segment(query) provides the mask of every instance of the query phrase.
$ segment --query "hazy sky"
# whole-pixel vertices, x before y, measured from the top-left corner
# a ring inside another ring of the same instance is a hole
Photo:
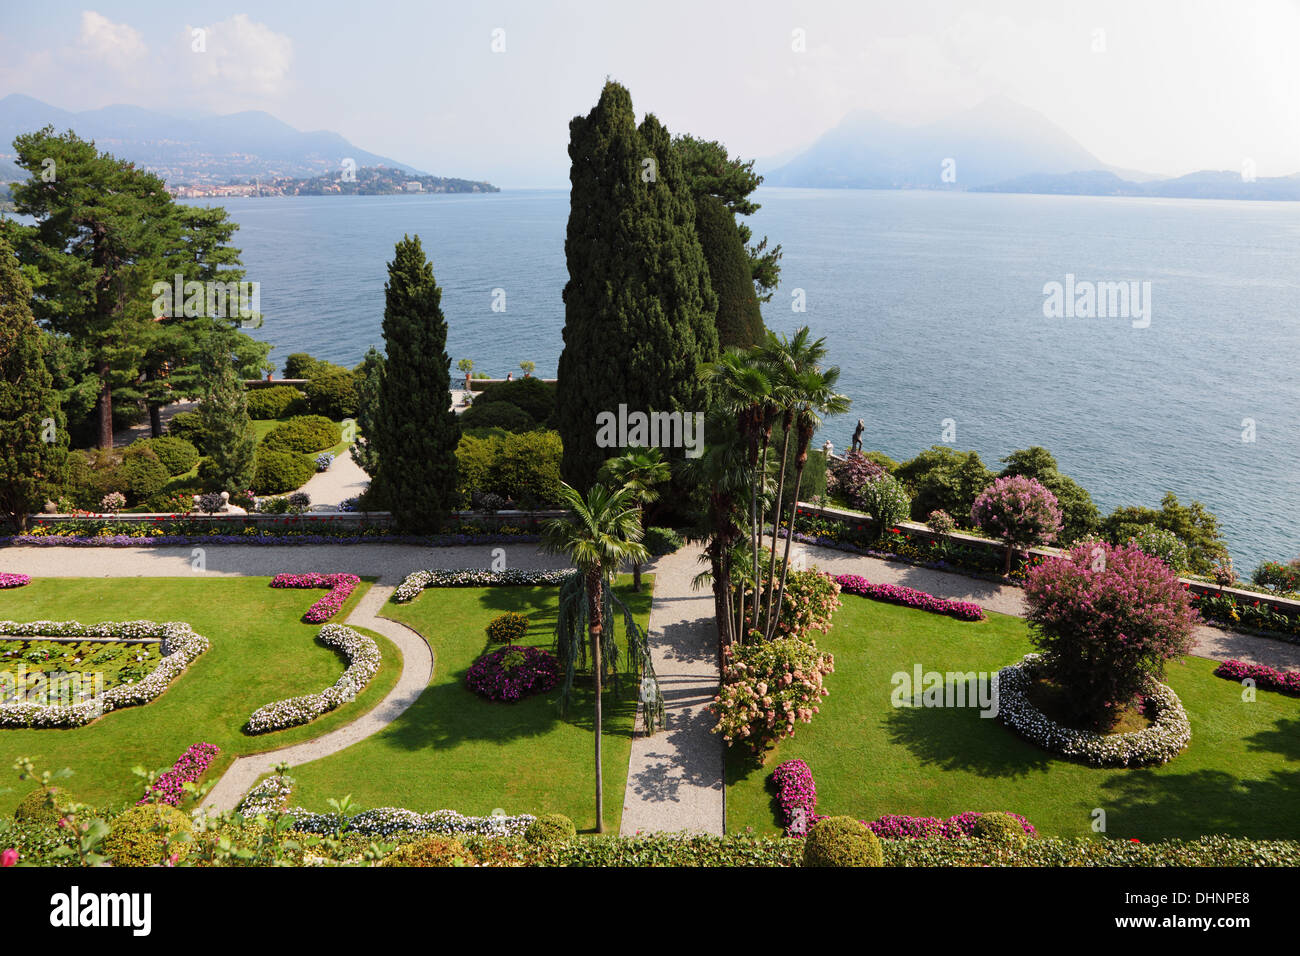
[[[592,105],[607,75],[628,85],[639,114],[652,110],[673,130],[724,140],[733,153],[759,158],[782,156],[806,145],[853,109],[869,109],[904,122],[926,122],[999,93],[1044,113],[1107,164],[1172,175],[1208,168],[1239,170],[1248,158],[1262,177],[1300,172],[1300,0],[1149,0],[958,2],[927,0],[796,3],[765,0],[458,2],[185,3],[168,0],[83,4],[5,0],[0,25],[0,95],[19,91],[73,111],[122,102],[189,115],[262,108],[300,129],[333,129],[364,148],[440,174],[486,179],[511,187],[567,184],[567,122]],[[206,29],[206,52],[192,52],[193,28]]]

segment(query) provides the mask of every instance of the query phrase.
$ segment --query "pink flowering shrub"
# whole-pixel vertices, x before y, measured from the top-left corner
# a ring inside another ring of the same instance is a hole
[[[361,582],[357,575],[343,573],[329,574],[312,573],[298,574],[282,573],[275,575],[270,586],[277,588],[330,588],[329,593],[313,604],[303,616],[303,620],[308,623],[324,623],[334,616],[341,608],[353,590]]]
[[[967,811],[945,819],[933,817],[916,817],[901,815],[886,815],[863,824],[881,839],[921,839],[925,838],[960,839],[974,837],[976,821],[984,814],[973,811]],[[1037,836],[1036,828],[1024,817],[1010,812],[1008,815],[1018,821],[1028,836]]]
[[[188,748],[169,770],[160,775],[155,781],[148,795],[140,800],[137,804],[154,803],[163,803],[178,807],[184,795],[184,784],[188,782],[197,782],[213,760],[220,752],[220,748],[210,743],[197,743]]]
[[[1007,545],[1005,573],[1009,574],[1013,549],[1029,547],[1052,541],[1062,528],[1062,514],[1055,495],[1035,479],[1022,476],[1011,476],[998,479],[977,497],[972,507],[971,518],[973,525],[985,533],[1002,539]]]
[[[0,573],[0,589],[14,588],[27,585],[30,581],[30,576],[25,574],[11,573]]]
[[[820,819],[816,813],[817,796],[815,784],[811,771],[806,762],[799,758],[781,763],[773,772],[772,779],[777,789],[777,802],[780,813],[780,823],[789,835],[804,835],[807,829]]]
[[[730,646],[724,649],[723,685],[710,707],[718,722],[713,731],[721,734],[729,747],[744,742],[763,761],[767,749],[781,739],[794,735],[796,721],[808,723],[819,709],[819,701],[830,693],[823,685],[823,678],[834,670],[833,655],[820,653],[814,645],[788,636],[763,643]]]
[[[863,485],[885,474],[885,469],[880,465],[866,458],[861,452],[850,451],[842,461],[834,462],[827,471],[827,490],[831,493],[838,493],[851,502],[856,500]]]
[[[1300,696],[1300,670],[1284,671],[1265,665],[1253,664],[1235,660],[1224,661],[1214,672],[1215,676],[1238,682],[1248,679],[1254,679],[1256,686],[1295,696]]]
[[[1081,543],[1059,558],[1046,561],[1029,572],[1024,588],[1032,641],[1043,654],[1043,675],[1061,688],[1067,705],[1085,729],[1110,730],[1120,710],[1148,689],[1149,683],[1163,678],[1165,661],[1188,652],[1198,616],[1182,583],[1166,563],[1133,547],[1117,548],[1105,543]]]
[[[774,636],[785,636],[808,639],[807,634],[813,630],[825,633],[830,629],[833,613],[841,604],[839,597],[840,588],[831,576],[815,569],[790,571],[787,577],[785,594]]]
[[[857,595],[876,600],[945,615],[967,621],[983,620],[985,616],[981,607],[973,602],[959,601],[938,598],[924,592],[903,586],[887,584],[873,584],[861,576],[846,574],[835,579],[843,592]]]
[[[499,649],[482,655],[469,669],[466,676],[467,685],[481,696],[493,701],[516,701],[552,689],[559,682],[560,670],[558,659],[544,649],[532,646],[506,645]]]
[[[15,849],[11,848],[0,852],[0,867],[6,868],[16,865],[20,857],[19,852]]]

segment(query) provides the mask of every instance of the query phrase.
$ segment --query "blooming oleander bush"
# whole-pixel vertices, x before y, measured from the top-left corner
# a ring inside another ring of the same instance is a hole
[[[466,676],[466,684],[479,695],[493,701],[517,701],[551,689],[560,681],[559,661],[552,655],[539,647],[507,645],[499,649],[482,655],[469,669]]]
[[[528,629],[528,619],[523,615],[516,612],[508,612],[493,619],[486,627],[486,634],[489,642],[495,644],[513,644],[523,639]]]
[[[0,573],[0,589],[14,588],[24,586],[31,582],[30,576],[25,574],[9,573]]]
[[[190,746],[175,763],[172,768],[159,776],[150,788],[150,794],[138,801],[139,804],[152,803],[164,803],[174,806],[179,806],[185,793],[184,783],[196,783],[216,756],[220,753],[220,748],[213,744],[202,742]]]
[[[1110,729],[1119,711],[1163,675],[1165,661],[1188,652],[1197,618],[1183,585],[1166,563],[1133,547],[1117,548],[1103,542],[1078,544],[1068,552],[1033,569],[1026,579],[1025,591],[1032,642],[1043,652],[1041,671],[1064,693],[1064,702],[1081,724],[1096,730]]]
[[[157,698],[193,661],[210,647],[210,642],[182,622],[157,623],[150,621],[110,622],[88,625],[73,621],[42,621],[24,622],[0,621],[0,633],[19,638],[37,637],[128,638],[159,638],[162,643],[162,657],[152,672],[135,682],[117,684],[92,698],[70,704],[48,704],[22,702],[0,705],[0,727],[65,728],[82,726],[113,710],[148,703]]]
[[[280,588],[330,588],[329,592],[309,608],[304,614],[302,620],[307,623],[323,623],[335,615],[341,608],[360,581],[359,576],[343,573],[323,574],[315,573],[293,574],[281,573],[272,578],[271,587]]]
[[[323,714],[353,700],[366,686],[379,668],[381,657],[379,649],[373,640],[347,627],[336,624],[324,624],[317,637],[323,644],[340,650],[349,660],[348,666],[334,685],[319,693],[281,700],[261,707],[250,716],[244,731],[250,734],[259,734],[308,723]]]
[[[1002,668],[998,674],[998,719],[1025,738],[1049,751],[1085,761],[1093,766],[1132,767],[1163,764],[1177,756],[1191,739],[1191,726],[1177,693],[1166,685],[1151,681],[1143,688],[1145,703],[1144,713],[1152,721],[1149,727],[1132,733],[1104,734],[1062,726],[1038,710],[1030,701],[1029,692],[1034,681],[1048,674],[1042,655],[1029,654],[1021,662]]]
[[[1300,670],[1284,671],[1265,665],[1253,664],[1236,660],[1222,662],[1214,672],[1215,675],[1233,681],[1240,682],[1248,679],[1253,680],[1258,687],[1300,697]]]
[[[1025,548],[1052,541],[1062,528],[1062,514],[1055,495],[1035,479],[1017,475],[997,479],[976,498],[971,510],[971,523],[988,535],[1002,539],[1007,544],[1006,571],[1009,575],[1013,548]]]
[[[857,575],[840,575],[835,579],[843,592],[948,616],[965,621],[979,621],[985,618],[983,610],[979,605],[972,602],[956,601],[934,597],[928,593],[903,586],[884,584],[874,584]]]
[[[407,575],[394,592],[392,598],[395,603],[406,603],[413,599],[425,588],[438,587],[472,587],[526,585],[558,585],[574,573],[573,568],[552,570],[525,570],[509,569],[502,571],[494,571],[483,569],[436,569],[415,571]]]
[[[823,685],[824,676],[834,671],[833,655],[820,653],[815,646],[797,638],[780,638],[769,642],[743,645],[733,644],[724,649],[723,683],[710,708],[718,722],[714,729],[730,747],[744,742],[763,761],[767,749],[781,739],[793,735],[797,721],[808,723],[819,709],[819,701],[830,693]]]

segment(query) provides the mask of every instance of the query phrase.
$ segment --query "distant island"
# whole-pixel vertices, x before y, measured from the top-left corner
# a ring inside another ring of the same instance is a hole
[[[499,187],[487,182],[416,174],[404,169],[373,165],[349,171],[343,169],[308,177],[283,176],[222,185],[205,184],[185,185],[169,185],[168,191],[178,198],[350,195],[381,195],[439,193],[491,193],[500,191]]]

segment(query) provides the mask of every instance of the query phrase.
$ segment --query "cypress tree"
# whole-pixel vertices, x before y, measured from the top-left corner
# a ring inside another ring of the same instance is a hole
[[[356,371],[357,389],[358,396],[356,422],[358,432],[351,450],[351,455],[358,466],[374,479],[378,472],[379,461],[371,437],[375,431],[385,364],[384,356],[371,345]]]
[[[398,527],[411,534],[436,534],[455,502],[458,469],[456,455],[460,434],[459,423],[451,409],[450,360],[446,350],[447,325],[440,307],[441,292],[418,238],[406,237],[398,243],[389,269],[383,325],[386,359],[369,443],[380,464],[371,484],[376,499],[387,504]]]
[[[748,348],[763,340],[765,331],[758,299],[750,273],[749,258],[732,214],[722,201],[712,196],[696,196],[696,231],[708,265],[711,283],[718,300],[716,324],[720,349],[732,346]]]
[[[30,306],[32,290],[21,273],[11,247],[0,238],[0,511],[18,531],[24,530],[28,514],[43,503],[44,497],[56,492],[66,465],[68,438],[52,379],[44,361],[43,335],[35,323]]]
[[[566,481],[580,490],[590,488],[603,461],[619,450],[597,446],[596,416],[627,404],[629,411],[704,411],[709,397],[698,366],[717,357],[716,301],[694,227],[695,205],[667,130],[651,115],[638,128],[629,92],[618,83],[607,82],[595,107],[587,116],[570,121],[571,207],[565,243],[570,278],[563,293],[566,308],[565,345],[559,362],[557,418],[564,447],[562,472]]]
[[[198,410],[199,420],[205,436],[205,450],[211,463],[201,469],[201,477],[211,480],[216,487],[233,495],[248,490],[253,480],[256,445],[255,432],[247,411],[246,390],[235,366],[236,333],[230,329],[219,329],[210,335],[199,356],[200,373],[205,384],[204,396]]]

